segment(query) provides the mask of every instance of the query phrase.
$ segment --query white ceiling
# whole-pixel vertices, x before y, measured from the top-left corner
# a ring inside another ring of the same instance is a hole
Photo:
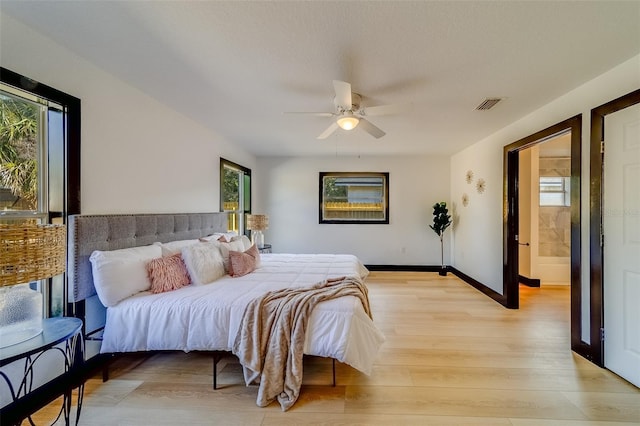
[[[379,155],[423,153],[448,155],[457,152],[639,53],[640,49],[640,2],[601,1],[575,2],[420,1],[416,2],[312,1],[288,2],[148,1],[0,1],[1,12],[22,21],[100,67],[259,156],[284,155],[328,155],[356,153]],[[388,135],[377,140],[359,129],[349,132],[340,130],[322,142],[315,138],[330,125],[332,118],[282,114],[286,111],[333,111],[333,79],[348,81],[363,98],[363,105],[410,104],[411,108],[406,114],[369,118]],[[490,111],[474,110],[486,97],[506,98]]]

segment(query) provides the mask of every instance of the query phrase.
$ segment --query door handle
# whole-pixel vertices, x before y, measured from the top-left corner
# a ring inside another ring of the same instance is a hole
[[[522,243],[518,242],[519,245],[525,246],[529,246],[531,245],[527,242],[528,243]]]

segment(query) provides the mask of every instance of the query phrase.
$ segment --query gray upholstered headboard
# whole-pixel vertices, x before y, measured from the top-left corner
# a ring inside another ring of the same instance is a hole
[[[162,242],[197,238],[219,232],[227,232],[227,213],[187,213],[183,214],[141,214],[119,215],[73,215],[69,217],[68,230],[68,254],[67,258],[68,296],[70,302],[78,302],[96,294],[89,257],[94,250],[114,250],[151,244],[157,241]]]

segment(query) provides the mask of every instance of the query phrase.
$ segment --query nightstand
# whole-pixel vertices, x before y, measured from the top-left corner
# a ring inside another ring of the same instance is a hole
[[[42,319],[43,332],[27,341],[0,349],[0,367],[4,369],[8,365],[18,361],[23,365],[20,369],[18,364],[14,364],[16,368],[11,370],[17,373],[22,369],[23,377],[13,381],[8,375],[2,374],[3,384],[13,397],[13,401],[0,409],[2,424],[20,424],[25,418],[32,424],[30,415],[59,395],[63,396],[61,413],[64,417],[64,424],[69,426],[72,404],[72,390],[77,388],[78,392],[75,424],[79,420],[84,390],[84,381],[78,374],[79,368],[84,361],[84,343],[82,335],[82,322],[79,318],[63,317]],[[45,352],[57,362],[53,365],[61,364],[62,370],[50,380],[33,388],[34,383],[41,374],[45,377],[52,375],[45,370],[52,367],[46,363]]]
[[[272,253],[272,245],[270,244],[265,244],[262,246],[258,246],[258,249],[260,253]]]

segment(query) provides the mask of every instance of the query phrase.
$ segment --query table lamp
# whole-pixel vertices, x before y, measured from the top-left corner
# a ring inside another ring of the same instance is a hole
[[[260,248],[264,247],[264,235],[262,232],[263,230],[268,229],[269,219],[267,215],[262,215],[248,214],[247,217],[247,221],[246,228],[251,231],[251,239],[252,243],[256,245],[256,247]]]
[[[66,253],[66,229],[64,225],[8,224],[0,224],[0,348],[10,346],[30,339],[42,333],[43,303],[41,293],[30,288],[29,283],[59,275],[65,271]]]

